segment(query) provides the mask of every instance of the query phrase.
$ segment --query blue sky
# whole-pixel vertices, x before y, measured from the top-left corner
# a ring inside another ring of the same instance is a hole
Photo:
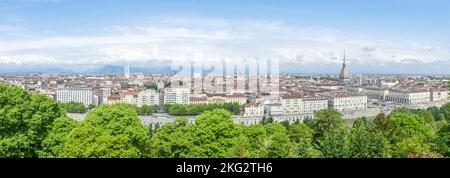
[[[437,73],[445,73],[450,63],[450,0],[316,0],[312,1],[290,0],[126,0],[0,0],[0,64],[11,65],[41,65],[69,67],[77,66],[82,70],[107,64],[130,63],[137,65],[166,65],[174,60],[222,58],[237,60],[244,58],[255,58],[276,57],[280,59],[286,70],[296,72],[325,72],[338,68],[343,49],[348,50],[349,64],[354,73],[386,72],[403,67],[402,72]]]

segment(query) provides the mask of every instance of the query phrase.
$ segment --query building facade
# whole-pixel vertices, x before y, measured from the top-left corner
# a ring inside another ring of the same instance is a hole
[[[300,96],[282,96],[281,99],[282,111],[282,115],[298,115],[303,113],[303,104],[302,97]]]
[[[58,102],[65,103],[74,102],[79,103],[83,103],[84,106],[87,107],[92,104],[94,104],[93,88],[62,88],[56,90],[56,99]]]
[[[431,101],[431,95],[429,91],[407,91],[395,90],[391,90],[386,98],[387,101],[390,101],[398,103],[410,104],[414,104],[425,103]]]
[[[142,91],[138,93],[137,101],[137,105],[140,107],[144,105],[159,105],[160,101],[159,103],[160,94],[155,90],[149,89]]]
[[[302,108],[303,113],[301,114],[309,114],[314,113],[317,111],[323,110],[328,108],[328,100],[325,98],[315,97],[317,98],[303,98],[303,110]]]
[[[350,111],[365,110],[367,107],[368,100],[366,95],[351,94],[339,92],[335,92],[331,93],[324,94],[324,95],[328,100],[328,107],[336,109],[336,110],[345,112],[346,111]]]
[[[248,104],[244,105],[244,116],[247,117],[251,117],[264,116],[264,105],[263,105],[259,103],[250,103],[252,104]]]
[[[166,88],[164,91],[164,104],[189,104],[190,102],[190,89],[188,88]]]

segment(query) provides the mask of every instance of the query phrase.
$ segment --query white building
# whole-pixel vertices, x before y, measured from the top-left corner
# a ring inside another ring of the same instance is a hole
[[[264,107],[266,115],[267,114],[273,116],[282,115],[283,113],[283,108],[281,104],[266,104]]]
[[[391,101],[399,103],[411,104],[415,104],[424,103],[431,101],[431,95],[430,91],[421,91],[415,90],[417,91],[411,91],[391,90],[386,98],[387,101]]]
[[[368,100],[366,95],[354,95],[346,93],[338,92],[334,92],[330,93],[327,93],[323,95],[326,96],[328,100],[328,107],[333,108],[340,111],[350,111],[363,110],[367,108],[367,104]]]
[[[363,94],[367,95],[368,98],[376,99],[381,100],[386,100],[386,98],[389,94],[390,93],[388,89],[376,88],[366,88],[365,90],[364,88]]]
[[[258,103],[253,103],[249,104],[246,104],[244,107],[244,115],[245,117],[249,117],[264,116],[264,106],[262,104]]]
[[[314,113],[317,111],[323,110],[328,108],[328,101],[326,98],[322,98],[319,97],[315,98],[303,98],[302,103],[303,101],[303,110],[302,108],[303,113],[301,114],[309,114]]]
[[[190,89],[188,88],[166,88],[164,91],[164,104],[189,104],[190,94]]]
[[[137,105],[140,107],[144,105],[159,105],[159,98],[160,96],[158,92],[154,90],[150,89],[148,89],[141,92],[139,92],[137,100]]]
[[[449,91],[431,91],[431,101],[444,101],[448,99],[449,97]]]
[[[111,96],[111,88],[109,87],[103,87],[99,89],[99,102],[100,104],[104,103],[108,103],[108,97]]]
[[[283,115],[294,115],[309,114],[317,112],[315,111],[323,110],[328,108],[328,101],[326,98],[316,97],[306,97],[291,95],[286,96],[286,95],[281,97],[281,101],[282,111]]]
[[[286,95],[281,97],[282,112],[283,114],[281,115],[298,115],[303,113],[303,105],[302,96],[295,96],[291,95],[287,96]]]
[[[65,103],[74,102],[79,103],[83,103],[84,106],[87,107],[92,104],[94,104],[93,100],[93,89],[91,88],[60,88],[62,89],[57,89],[56,94],[56,99],[58,102]]]
[[[242,94],[238,93],[234,93],[232,94],[207,94],[207,102],[210,104],[214,104],[233,103],[238,103],[241,105],[246,104],[247,102],[247,97]]]
[[[132,105],[137,105],[138,92],[128,91],[126,92],[124,92],[122,97],[121,98],[121,102],[124,103]]]

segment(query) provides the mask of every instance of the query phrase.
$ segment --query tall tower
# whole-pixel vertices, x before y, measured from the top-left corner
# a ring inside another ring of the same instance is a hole
[[[124,69],[124,75],[126,79],[129,79],[130,77],[130,68],[129,64],[125,64]]]
[[[348,81],[350,80],[350,76],[346,66],[346,58],[345,49],[344,52],[343,63],[342,68],[339,75],[339,80],[342,82]]]

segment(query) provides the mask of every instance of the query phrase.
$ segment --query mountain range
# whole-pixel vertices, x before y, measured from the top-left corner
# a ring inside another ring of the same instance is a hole
[[[47,73],[57,74],[70,73],[79,73],[81,72],[77,71],[65,68],[57,67],[30,67],[12,66],[4,67],[0,66],[0,74],[24,74]],[[124,66],[106,65],[101,67],[88,70],[81,73],[102,74],[116,74],[124,72]],[[171,67],[167,66],[162,67],[130,67],[130,72],[135,73],[171,73]]]

